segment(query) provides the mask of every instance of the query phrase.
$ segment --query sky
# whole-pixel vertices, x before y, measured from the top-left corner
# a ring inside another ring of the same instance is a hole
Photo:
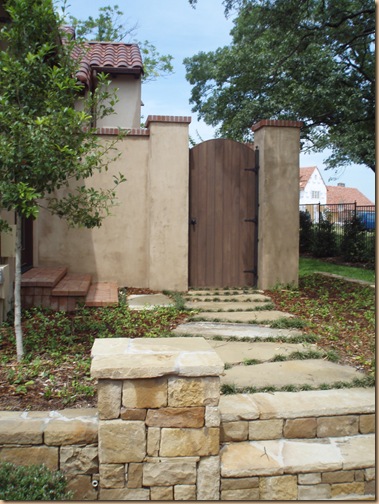
[[[186,80],[183,59],[203,51],[213,51],[220,47],[231,44],[230,30],[233,26],[232,17],[225,19],[222,0],[199,0],[196,9],[192,8],[186,0],[127,0],[70,0],[66,8],[68,13],[80,19],[85,19],[89,16],[97,17],[99,7],[117,4],[123,13],[126,26],[137,25],[135,39],[142,41],[146,40],[155,45],[160,54],[171,54],[173,58],[174,74],[142,85],[143,116],[146,120],[148,115],[165,115],[192,116],[189,133],[196,141],[207,140],[215,137],[215,129],[198,120],[190,102],[191,86]],[[300,167],[317,166],[327,185],[336,185],[343,182],[348,187],[355,187],[375,203],[375,175],[372,170],[364,166],[351,165],[338,171],[325,170],[324,160],[329,156],[325,153],[300,154]]]

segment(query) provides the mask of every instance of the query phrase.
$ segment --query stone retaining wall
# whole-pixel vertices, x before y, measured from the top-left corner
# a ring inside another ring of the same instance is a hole
[[[0,461],[24,465],[44,464],[53,471],[60,470],[66,473],[69,484],[69,489],[73,491],[76,499],[85,500],[94,500],[98,499],[98,493],[92,484],[97,482],[99,478],[98,459],[98,424],[97,411],[93,409],[70,409],[57,412],[16,412],[0,411]]]
[[[224,366],[214,351],[203,338],[131,339],[95,340],[91,374],[98,379],[98,410],[64,410],[60,412],[0,412],[0,460],[24,465],[45,463],[50,469],[65,471],[76,500],[254,500],[371,499],[375,493],[375,452],[374,389],[361,389],[225,396],[220,397],[220,376]]]

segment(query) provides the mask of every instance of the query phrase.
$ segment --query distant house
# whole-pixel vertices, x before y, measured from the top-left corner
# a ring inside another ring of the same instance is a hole
[[[313,166],[314,167],[306,167],[300,168],[300,196],[299,201],[300,205],[319,204],[317,203],[326,204],[327,202],[327,189],[323,179],[317,167]]]
[[[300,168],[299,189],[299,202],[300,210],[304,211],[307,210],[311,215],[313,221],[318,222],[319,218],[319,212],[328,212],[331,219],[336,222],[342,222],[346,220],[352,212],[356,211],[367,210],[361,207],[374,206],[374,203],[370,200],[357,189],[355,188],[346,187],[344,183],[338,183],[337,186],[327,186],[324,181],[317,167],[310,167]]]
[[[327,204],[336,204],[355,203],[359,206],[375,205],[374,203],[357,189],[355,188],[346,187],[344,183],[340,183],[335,186],[326,186],[327,192]]]

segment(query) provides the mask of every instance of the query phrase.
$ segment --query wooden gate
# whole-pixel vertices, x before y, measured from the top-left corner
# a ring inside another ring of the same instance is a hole
[[[229,139],[208,140],[190,149],[189,211],[189,286],[194,287],[231,287],[256,286],[257,282],[258,200],[258,151]]]

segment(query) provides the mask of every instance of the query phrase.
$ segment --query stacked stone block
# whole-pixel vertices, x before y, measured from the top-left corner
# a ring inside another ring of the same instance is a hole
[[[375,439],[374,388],[300,392],[296,393],[248,394],[222,397],[220,404],[221,418],[221,500],[305,500],[336,499],[361,500],[372,499],[375,494]]]
[[[0,461],[13,463],[19,465],[39,465],[43,464],[53,471],[60,470],[65,473],[68,481],[68,489],[72,491],[76,500],[97,500],[96,483],[99,477],[97,440],[98,436],[98,422],[96,410],[90,409],[73,410],[67,409],[60,412],[12,412],[4,411],[0,412]]]
[[[330,500],[373,500],[375,492],[375,389],[322,390],[292,393],[283,392],[220,396],[219,376],[223,370],[223,365],[212,348],[201,338],[169,338],[151,340],[105,339],[96,341],[93,351],[92,375],[98,379],[98,410],[64,410],[60,412],[0,412],[0,460],[25,465],[45,463],[50,469],[64,471],[76,500]]]
[[[112,340],[113,348],[111,352],[103,340],[96,340],[93,351],[92,375],[98,379],[100,500],[218,500],[220,488],[220,418],[218,408],[220,393],[220,375],[223,370],[223,364],[214,351],[203,338],[172,338],[156,340]]]

